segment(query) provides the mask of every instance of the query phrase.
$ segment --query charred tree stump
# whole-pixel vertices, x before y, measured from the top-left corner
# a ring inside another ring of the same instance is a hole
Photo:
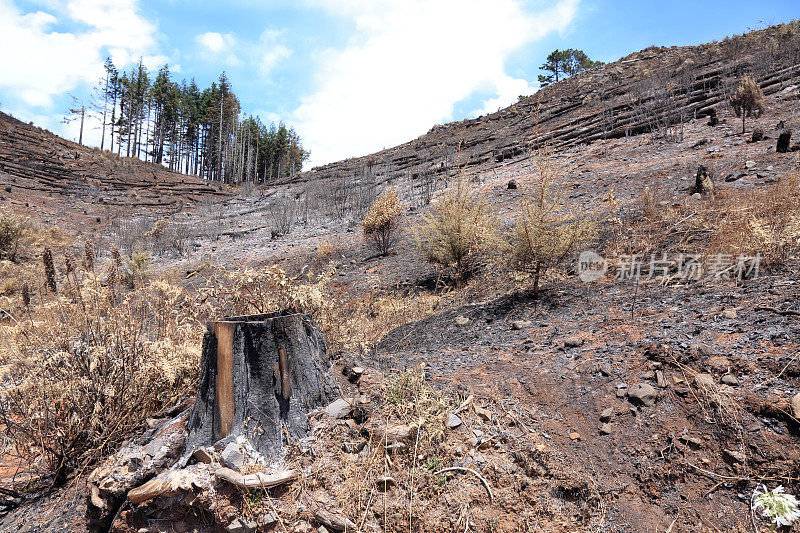
[[[243,435],[257,451],[273,459],[280,455],[286,436],[296,440],[306,436],[308,428],[307,413],[316,408],[328,404],[338,396],[337,387],[328,371],[330,367],[323,336],[308,315],[284,312],[269,314],[228,318],[221,321],[210,323],[204,338],[198,394],[187,423],[188,433],[186,451],[190,453],[202,446],[225,444]]]

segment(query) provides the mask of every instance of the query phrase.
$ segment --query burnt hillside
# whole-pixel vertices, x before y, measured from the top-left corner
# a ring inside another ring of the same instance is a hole
[[[204,199],[229,196],[219,186],[194,177],[170,172],[160,166],[82,146],[64,139],[48,131],[23,122],[0,112],[0,184],[2,188],[2,204],[21,209],[26,208],[39,215],[57,215],[64,205],[73,207],[76,215],[82,210],[87,211],[99,205],[115,210],[125,211],[145,208],[162,214],[180,210],[186,203],[191,204]]]
[[[537,139],[561,148],[601,140],[648,133],[667,138],[681,135],[681,126],[689,120],[710,114],[732,114],[726,100],[737,86],[741,75],[751,74],[767,96],[785,90],[800,80],[800,22],[795,21],[704,45],[681,47],[652,47],[546,87],[506,108],[485,116],[433,127],[428,133],[407,143],[372,154],[317,167],[298,176],[302,181],[326,178],[351,178],[377,172],[384,179],[417,179],[422,176],[450,173],[461,167],[484,167],[523,156],[526,148]]]

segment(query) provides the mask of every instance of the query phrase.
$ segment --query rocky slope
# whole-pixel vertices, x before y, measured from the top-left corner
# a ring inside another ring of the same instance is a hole
[[[675,135],[680,126],[692,118],[713,114],[728,107],[725,99],[735,90],[741,73],[752,73],[766,95],[783,91],[797,83],[800,76],[800,23],[794,22],[699,46],[673,47],[652,47],[546,87],[506,108],[485,116],[433,127],[427,134],[407,143],[362,157],[349,159],[315,168],[299,176],[299,181],[326,178],[353,178],[365,174],[365,169],[378,169],[384,179],[409,178],[453,172],[460,167],[485,167],[524,156],[527,149],[539,142],[546,142],[560,148],[650,132],[662,136]]]

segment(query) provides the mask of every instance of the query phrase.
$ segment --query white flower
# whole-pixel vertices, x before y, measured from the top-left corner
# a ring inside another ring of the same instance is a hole
[[[800,519],[800,504],[793,494],[785,494],[783,486],[779,486],[769,492],[764,485],[758,485],[754,491],[752,508],[755,512],[762,511],[762,516],[771,520],[778,526],[791,526],[796,520]]]

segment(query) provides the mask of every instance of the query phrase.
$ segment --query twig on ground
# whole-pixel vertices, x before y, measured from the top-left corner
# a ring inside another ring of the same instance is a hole
[[[481,482],[487,491],[490,498],[490,503],[493,503],[493,494],[490,486],[487,480],[476,471],[472,469],[464,467],[450,467],[439,470],[434,474],[438,475],[446,472],[453,471],[460,471],[470,473],[477,477]]]

